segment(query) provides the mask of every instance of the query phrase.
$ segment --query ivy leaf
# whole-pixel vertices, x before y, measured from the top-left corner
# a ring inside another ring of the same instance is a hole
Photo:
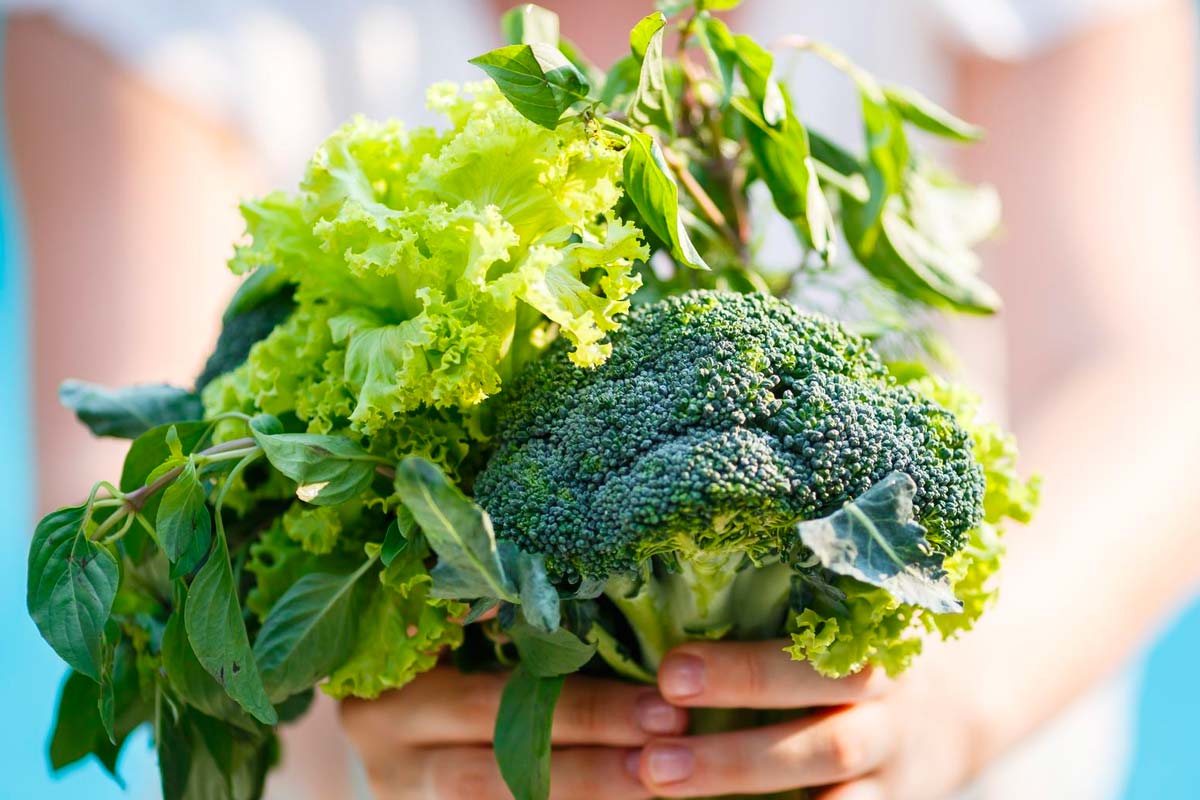
[[[546,632],[524,622],[518,621],[506,631],[511,637],[520,655],[521,666],[532,675],[541,678],[561,676],[576,672],[591,660],[596,651],[596,645],[585,642],[565,628],[558,628],[552,632]]]
[[[515,800],[548,800],[550,786],[550,733],[554,710],[563,684],[563,677],[538,677],[519,666],[512,674],[502,694],[494,732],[495,752],[500,771]]]
[[[357,444],[348,438],[340,436],[292,433],[273,433],[274,428],[269,419],[256,417],[249,423],[254,439],[262,448],[269,462],[280,472],[297,483],[297,495],[301,500],[316,505],[336,505],[360,494],[373,480],[378,461]]]
[[[505,41],[510,45],[530,44],[539,43],[557,47],[559,40],[559,17],[554,12],[531,3],[526,3],[513,8],[502,15],[500,22]]]
[[[964,142],[978,141],[983,135],[983,129],[965,121],[951,113],[917,91],[909,88],[896,86],[885,86],[882,91],[893,109],[906,121],[921,129],[938,136]]]
[[[480,67],[494,80],[504,95],[523,116],[544,127],[554,130],[565,111],[576,102],[587,99],[590,88],[584,75],[554,46],[539,42],[531,44],[509,45],[470,59],[470,63]]]
[[[650,134],[640,132],[623,125],[613,125],[628,137],[629,143],[623,162],[623,186],[644,223],[662,241],[667,244],[676,260],[690,268],[708,270],[708,266],[693,244],[680,214],[678,186],[670,172],[659,144]]]
[[[936,613],[953,613],[961,610],[961,604],[955,597],[943,563],[943,556],[932,549],[925,537],[925,531],[913,518],[913,499],[917,487],[908,475],[894,471],[855,500],[827,517],[799,523],[797,529],[801,540],[829,570],[884,589],[899,602],[922,606]]]
[[[235,701],[250,714],[264,724],[271,725],[277,723],[277,715],[270,703],[250,646],[232,572],[226,541],[219,522],[216,544],[208,559],[192,581],[184,616],[187,637],[198,661]]]
[[[300,578],[272,608],[266,618],[254,644],[254,653],[269,697],[275,702],[280,702],[312,686],[342,664],[350,654],[355,641],[362,604],[362,593],[358,590],[360,579],[376,561],[372,558],[350,575],[311,573]]]
[[[194,462],[189,460],[178,477],[165,489],[157,512],[156,529],[160,543],[171,565],[170,574],[171,579],[189,574],[201,563],[211,544],[212,532],[211,516],[206,503],[206,493],[197,476]]]
[[[629,119],[638,126],[654,125],[665,131],[673,131],[672,102],[666,81],[662,49],[666,20],[662,12],[655,12],[641,20],[632,30],[630,38],[633,57],[639,64],[639,80],[628,110]]]
[[[86,532],[86,507],[77,506],[60,509],[44,517],[36,528],[28,559],[27,608],[44,639],[73,669],[99,682],[104,633],[119,583],[119,568],[116,560],[107,549],[88,539]]]
[[[490,518],[483,510],[453,486],[439,468],[423,458],[409,455],[400,463],[396,471],[395,485],[396,491],[422,531],[428,544],[438,554],[438,563],[430,572],[433,579],[432,596],[452,599],[493,598],[517,601],[517,596],[501,562]]]
[[[96,435],[127,439],[134,439],[151,429],[166,423],[199,420],[204,415],[200,397],[191,391],[164,384],[139,385],[112,389],[97,384],[75,380],[69,380],[62,383],[59,390],[59,401]]]

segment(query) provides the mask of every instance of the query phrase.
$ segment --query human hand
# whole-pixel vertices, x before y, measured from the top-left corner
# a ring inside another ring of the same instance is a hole
[[[758,728],[697,736],[659,736],[645,746],[631,765],[655,797],[676,798],[775,793],[805,787],[822,787],[814,796],[820,800],[919,800],[942,797],[964,782],[976,769],[979,759],[969,698],[956,696],[954,678],[932,654],[924,657],[906,674],[893,682],[880,672],[867,671],[838,681],[820,677],[808,664],[791,661],[779,641],[761,642],[710,642],[685,644],[667,654],[658,672],[661,694],[674,705],[688,707],[779,709],[826,708],[801,718]]]
[[[447,666],[439,667],[375,701],[347,700],[342,705],[343,726],[363,761],[375,800],[509,800],[511,796],[499,773],[491,747],[494,724],[507,675],[495,673],[464,674]],[[567,678],[555,712],[552,729],[551,798],[578,800],[582,797],[602,797],[606,800],[640,800],[654,796],[626,765],[652,737],[680,735],[687,728],[688,713],[665,702],[655,688],[573,675]]]

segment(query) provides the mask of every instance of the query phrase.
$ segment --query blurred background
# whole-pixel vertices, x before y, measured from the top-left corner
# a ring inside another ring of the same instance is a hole
[[[0,0],[4,120],[0,151],[0,482],[4,500],[0,547],[0,795],[24,798],[157,797],[153,752],[144,732],[126,744],[120,765],[124,791],[90,761],[51,778],[45,752],[62,665],[40,638],[24,610],[25,550],[36,517],[83,494],[94,479],[118,471],[123,444],[93,441],[56,405],[55,386],[68,376],[119,384],[141,381],[192,382],[214,338],[220,310],[236,284],[221,266],[240,232],[236,200],[273,187],[293,185],[314,145],[351,112],[429,122],[422,105],[423,87],[436,80],[478,80],[466,59],[500,43],[494,19],[510,3],[445,0],[441,2],[263,3],[49,2]],[[1040,73],[1058,76],[1099,39],[1120,53],[1137,53],[1156,27],[1146,21],[1173,0],[1077,0],[1066,2],[919,0],[831,2],[747,0],[733,24],[767,39],[795,31],[831,41],[881,76],[913,86],[1002,132],[1037,131],[1036,108],[1012,101],[1024,117],[1007,119],[1002,94],[983,98],[963,90],[981,75],[1006,75],[1018,89],[1032,86]],[[1159,633],[1113,689],[1117,743],[1109,747],[1121,776],[1103,797],[1200,798],[1200,757],[1194,725],[1200,717],[1200,605],[1195,605]],[[624,32],[651,8],[648,0],[554,2],[565,32],[602,64],[624,51]],[[857,112],[847,87],[792,63],[788,81],[805,116],[821,118],[827,131],[857,142]],[[1039,188],[1018,185],[986,147],[966,168],[999,185],[1011,211],[1006,237],[1037,253],[1039,229],[1021,203]],[[290,760],[312,760],[341,775],[346,758],[327,706],[308,730],[292,735]],[[1116,67],[1137,80],[1193,83],[1193,57],[1185,52],[1161,70],[1132,61]],[[959,337],[968,363],[1001,363],[1004,335],[980,326]],[[975,381],[995,387],[990,404],[1019,412],[1024,394],[1003,391],[1006,370],[983,367]],[[336,796],[336,791],[284,776],[271,789],[276,798]],[[1103,93],[1073,95],[1092,124],[1103,120]],[[1119,173],[1143,154],[1117,151],[1095,167]],[[1193,141],[1177,172],[1189,181],[1197,143]],[[1028,291],[1055,284],[1048,270]],[[1065,145],[1028,140],[1031,150]],[[1047,797],[1031,784],[1024,796]]]

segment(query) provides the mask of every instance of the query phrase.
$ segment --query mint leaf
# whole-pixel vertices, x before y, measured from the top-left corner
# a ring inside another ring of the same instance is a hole
[[[312,686],[330,673],[349,657],[355,642],[358,620],[361,614],[363,594],[359,589],[360,579],[376,561],[371,559],[353,573],[346,575],[311,573],[299,578],[270,610],[256,639],[253,650],[269,697],[277,703]]]
[[[116,560],[107,549],[89,540],[86,534],[86,507],[76,506],[60,509],[44,517],[36,528],[28,559],[27,608],[44,639],[72,668],[96,681],[100,681],[101,653],[105,626],[109,618],[119,582],[119,568]]]
[[[885,86],[882,91],[892,107],[906,121],[921,129],[939,136],[959,141],[968,142],[979,140],[983,134],[982,129],[957,117],[917,91],[909,88],[896,86]]]
[[[211,516],[206,503],[206,493],[197,476],[194,462],[189,460],[178,477],[164,490],[157,512],[156,527],[158,538],[171,566],[170,577],[174,578],[190,574],[201,563],[211,544],[212,532]]]
[[[95,435],[127,439],[133,439],[159,425],[172,422],[199,420],[204,415],[200,397],[191,391],[164,384],[139,385],[112,389],[97,384],[75,380],[67,380],[62,383],[59,390],[59,401],[74,413]]]
[[[218,521],[218,533],[215,547],[191,584],[184,616],[187,637],[198,660],[206,670],[242,708],[264,724],[271,725],[277,723],[277,715],[268,698],[250,646],[236,590],[225,537]]]
[[[563,677],[539,678],[519,666],[512,674],[503,692],[494,730],[495,752],[500,771],[515,800],[548,800],[550,786],[550,734],[554,710],[563,684]]]
[[[632,31],[630,39],[633,56],[639,64],[639,75],[638,84],[628,109],[628,116],[633,123],[639,126],[654,125],[665,131],[673,131],[672,102],[666,81],[662,49],[666,19],[660,11],[641,19]]]
[[[611,124],[628,137],[629,144],[623,163],[623,184],[626,192],[637,209],[643,223],[663,242],[668,245],[674,258],[682,264],[691,268],[707,270],[708,266],[691,241],[680,212],[678,186],[670,172],[659,144],[650,134],[640,132],[623,125],[615,124],[610,120]]]
[[[301,500],[316,505],[336,505],[360,494],[372,481],[378,461],[357,444],[346,437],[314,434],[284,433],[272,433],[276,428],[271,422],[274,418],[255,417],[250,424],[252,435],[274,468],[297,483],[297,495]]]
[[[516,601],[517,597],[500,559],[490,518],[481,508],[461,493],[433,463],[419,457],[409,456],[402,461],[396,470],[395,485],[397,493],[423,532],[428,543],[438,556],[438,563],[431,571],[433,596],[452,599],[495,598]]]
[[[534,4],[526,3],[513,8],[503,14],[500,21],[502,33],[506,42],[510,45],[530,44],[539,43],[557,47],[559,42],[559,19],[557,14]]]
[[[584,75],[554,46],[542,43],[508,45],[469,60],[473,64],[480,67],[494,80],[504,95],[523,116],[544,127],[554,129],[565,111],[576,102],[587,99],[590,88]]]
[[[922,606],[936,613],[953,613],[961,610],[961,603],[955,598],[951,584],[942,565],[944,556],[932,550],[925,536],[925,531],[913,518],[913,499],[917,487],[908,474],[893,472],[843,508],[824,518],[798,523],[797,530],[801,540],[829,570],[884,589],[899,602]]]
[[[556,677],[576,672],[591,660],[596,651],[595,645],[587,643],[565,628],[558,628],[552,632],[540,630],[529,624],[519,621],[505,631],[511,636],[518,651],[522,668],[537,677]]]

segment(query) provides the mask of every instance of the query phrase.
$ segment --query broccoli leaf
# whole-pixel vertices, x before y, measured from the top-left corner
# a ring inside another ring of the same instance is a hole
[[[494,731],[495,753],[501,774],[516,800],[545,800],[549,797],[550,779],[550,733],[554,709],[563,685],[564,677],[538,677],[519,666],[513,673],[502,694]]]
[[[200,419],[203,411],[200,399],[196,394],[185,389],[164,384],[137,385],[112,389],[97,384],[76,380],[66,380],[59,388],[59,401],[74,413],[95,435],[127,439],[134,439],[152,428],[165,423]]]
[[[942,567],[943,556],[929,548],[923,528],[913,520],[913,499],[917,487],[910,476],[894,471],[852,502],[827,517],[798,523],[797,529],[801,540],[817,557],[827,569],[884,589],[898,601],[921,606],[938,613],[949,613],[961,610],[961,604],[955,597],[946,572]]]

